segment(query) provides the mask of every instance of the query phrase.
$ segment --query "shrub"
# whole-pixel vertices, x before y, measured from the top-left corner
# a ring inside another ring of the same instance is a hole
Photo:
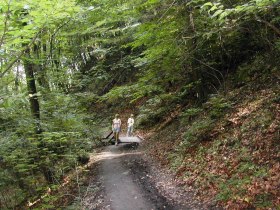
[[[150,99],[146,101],[146,104],[140,108],[140,113],[137,118],[137,125],[141,127],[150,126],[152,126],[156,124],[162,120],[171,110],[175,108],[178,99],[177,95],[173,94],[162,94]]]
[[[210,115],[211,119],[217,119],[221,117],[225,114],[225,111],[231,108],[231,103],[224,98],[220,96],[213,96],[205,103],[205,107],[210,109]]]
[[[186,121],[190,121],[194,119],[193,118],[200,114],[203,110],[202,108],[190,108],[186,110],[181,114],[181,117],[183,118],[184,120],[184,118],[188,120]]]
[[[186,149],[197,144],[198,143],[204,140],[208,140],[212,137],[209,136],[210,131],[213,129],[214,125],[215,125],[213,120],[206,118],[200,118],[202,119],[198,120],[191,125],[184,134],[184,139],[181,143],[180,145],[181,149]]]

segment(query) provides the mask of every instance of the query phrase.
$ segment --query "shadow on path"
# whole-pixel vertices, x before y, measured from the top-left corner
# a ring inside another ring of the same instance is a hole
[[[161,210],[165,209],[172,210],[201,209],[212,209],[210,208],[206,208],[202,205],[196,202],[190,202],[192,205],[185,206],[176,201],[176,198],[183,199],[191,199],[191,195],[181,193],[181,196],[177,197],[174,199],[167,199],[159,190],[153,181],[151,176],[157,176],[148,163],[143,160],[141,152],[138,149],[138,143],[124,143],[117,146],[109,146],[95,156],[97,173],[91,182],[87,190],[87,194],[82,202],[83,209],[116,210]],[[170,193],[177,193],[176,190],[171,190]],[[170,188],[174,188],[172,185]]]

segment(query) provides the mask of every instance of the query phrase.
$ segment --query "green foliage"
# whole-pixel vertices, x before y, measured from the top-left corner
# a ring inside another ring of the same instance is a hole
[[[91,132],[93,128],[92,123],[87,125],[84,122],[90,122],[86,118],[84,112],[79,103],[74,96],[65,95],[58,92],[45,95],[47,101],[42,99],[41,104],[43,109],[42,116],[43,121],[42,126],[44,132],[39,135],[34,134],[34,121],[25,107],[28,107],[28,102],[24,94],[15,95],[11,97],[3,97],[0,106],[0,117],[5,123],[1,124],[0,136],[1,142],[0,155],[1,159],[0,166],[0,173],[4,179],[1,179],[0,188],[1,193],[6,192],[8,188],[10,193],[6,193],[10,200],[5,200],[0,196],[1,202],[8,208],[12,208],[22,202],[28,197],[32,197],[45,192],[45,190],[51,180],[57,183],[61,182],[63,177],[80,162],[80,164],[86,163],[88,159],[88,153],[92,148],[92,139],[99,134]]]
[[[271,199],[271,195],[268,193],[262,193],[258,195],[257,194],[255,201],[255,206],[259,208],[271,208],[269,207],[273,206],[272,200]]]
[[[260,77],[266,78],[270,75],[273,70],[272,66],[278,65],[277,63],[277,59],[273,59],[279,55],[276,51],[274,55],[266,54],[256,55],[250,62],[240,65],[235,75],[235,79],[237,83],[240,82],[248,82],[253,79]]]
[[[148,125],[150,126],[159,122],[162,116],[167,112],[168,108],[166,107],[162,107],[160,106],[161,102],[161,100],[158,96],[157,98],[153,98],[148,100],[146,103],[146,105],[140,108],[140,113],[137,117],[137,125],[141,127],[142,126]]]
[[[111,103],[115,103],[120,100],[130,100],[130,103],[132,103],[144,97],[148,97],[155,94],[161,93],[163,92],[161,88],[160,87],[155,85],[141,84],[137,84],[133,85],[127,86],[122,86],[114,88],[109,92],[101,97],[102,102],[103,101],[107,101]]]
[[[231,108],[231,103],[221,96],[217,95],[218,96],[211,97],[207,102],[203,104],[201,108],[200,107],[194,108],[190,108],[183,112],[181,117],[181,122],[184,124],[189,124],[184,134],[184,139],[178,147],[178,151],[184,152],[187,149],[198,144],[199,143],[206,140],[207,141],[212,139],[210,134],[214,127],[218,119],[224,115],[229,108]],[[203,116],[203,112],[205,116],[207,113],[207,117]],[[194,117],[196,117],[195,119],[194,121]],[[187,121],[184,120],[187,119]]]
[[[203,110],[200,108],[190,108],[186,110],[181,114],[182,119],[183,118],[186,118],[188,122],[189,121],[190,121],[195,117],[200,114]]]
[[[169,160],[171,164],[171,168],[173,171],[177,171],[178,169],[179,168],[183,166],[184,162],[184,154],[180,153],[179,154],[177,153],[170,153],[168,156],[168,160]]]
[[[245,194],[247,191],[247,185],[251,183],[254,176],[255,177],[266,177],[267,175],[267,170],[264,168],[260,166],[256,165],[250,160],[250,161],[240,163],[237,169],[236,174],[229,179],[221,181],[219,184],[219,192],[216,197],[217,200],[227,201],[231,199],[246,199]],[[267,206],[271,206],[270,199],[266,199],[264,200],[263,200],[262,204],[256,204],[256,206],[260,206],[262,205]]]
[[[234,177],[229,179],[224,183],[221,183],[219,186],[220,190],[216,198],[217,200],[221,200],[226,201],[234,197],[238,198],[239,197],[243,197],[243,196],[246,191],[246,184],[249,184],[251,181],[250,177],[246,177],[242,179],[238,177]],[[237,194],[235,193],[238,192]]]
[[[44,0],[30,0],[26,1],[0,1],[0,55],[1,59],[0,70],[0,137],[1,141],[0,156],[3,160],[0,164],[1,185],[0,192],[8,192],[11,201],[0,199],[0,207],[12,208],[28,197],[35,196],[36,192],[41,193],[46,189],[48,178],[58,181],[78,162],[85,163],[88,159],[88,152],[92,147],[92,142],[99,134],[98,120],[94,112],[98,102],[109,104],[127,103],[140,106],[137,121],[140,126],[154,126],[163,120],[180,104],[190,107],[182,115],[182,123],[188,123],[188,129],[185,133],[176,165],[183,159],[185,150],[204,140],[211,139],[210,133],[213,126],[231,107],[231,102],[225,98],[216,96],[210,98],[202,108],[197,106],[203,102],[213,93],[223,86],[224,78],[236,72],[235,81],[245,83],[253,79],[277,74],[279,63],[279,31],[276,27],[280,24],[278,4],[277,0],[227,1],[220,0],[212,2],[203,0],[183,1],[133,0],[89,0],[85,1],[65,0],[58,1]],[[29,97],[26,88],[27,81],[23,69],[23,60],[31,65],[35,78],[41,118],[34,120],[30,113]],[[265,117],[245,125],[242,129],[249,129],[264,124],[266,129],[271,118]],[[225,186],[220,199],[225,199],[233,193]],[[243,181],[233,177],[228,186],[241,185]],[[38,135],[34,134],[34,130],[40,124],[43,132]],[[251,168],[245,164],[239,167],[240,173]],[[203,117],[201,113],[209,113],[211,118]],[[26,53],[27,46],[30,52]],[[196,108],[191,108],[194,103]]]
[[[150,99],[146,101],[145,105],[141,106],[139,110],[139,114],[136,121],[138,126],[140,127],[151,126],[158,124],[164,119],[164,117],[169,115],[171,111],[175,108],[179,99],[178,98],[176,94],[161,94],[156,97]]]
[[[225,111],[231,108],[231,103],[224,98],[220,96],[213,96],[215,97],[211,97],[205,104],[205,107],[209,109],[210,109],[210,116],[212,119],[216,119],[222,117],[225,113]]]
[[[204,140],[210,140],[209,132],[213,129],[214,125],[215,125],[213,120],[205,118],[200,118],[200,119],[191,124],[187,130],[184,134],[184,140],[185,141],[181,142],[180,147],[183,148],[183,151],[188,148],[195,145]]]
[[[33,137],[26,139],[19,139],[14,138],[13,142],[11,138],[5,139],[5,143],[1,149],[1,156],[4,162],[1,166],[1,174],[5,173],[5,179],[1,181],[1,193],[7,189],[12,188],[16,190],[10,192],[15,194],[9,198],[16,204],[27,197],[34,195],[35,192],[40,193],[45,193],[45,191],[40,190],[47,184],[48,184],[42,175],[48,170],[51,174],[51,179],[59,183],[71,168],[74,168],[78,161],[83,164],[86,162],[86,154],[85,150],[89,151],[91,147],[84,140],[79,133],[70,133],[54,132],[50,133],[44,132],[40,137]],[[22,195],[22,199],[18,199],[21,197]]]
[[[1,63],[0,70],[6,72],[6,67],[13,63],[15,58],[20,58],[24,50],[24,46],[30,44],[35,43],[37,37],[39,37],[39,34],[47,28],[51,31],[55,30],[56,26],[62,22],[72,17],[75,13],[79,12],[79,8],[73,0],[67,1],[62,1],[56,2],[48,0],[41,1],[34,0],[30,1],[16,1],[18,2],[10,1],[4,1],[0,3],[1,12],[1,24],[1,28],[3,32],[1,35],[1,52],[2,56],[6,58],[5,62]]]

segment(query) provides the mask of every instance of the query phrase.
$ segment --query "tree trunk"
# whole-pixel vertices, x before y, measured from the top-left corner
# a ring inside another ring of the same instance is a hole
[[[19,65],[21,64],[18,63],[16,68],[15,83],[15,91],[18,91],[19,87]]]
[[[36,59],[43,59],[43,61],[40,61],[40,64],[36,64],[35,67],[34,71],[37,72],[37,80],[40,86],[44,88],[46,91],[50,90],[49,84],[47,79],[46,70],[46,59],[47,61],[46,54],[46,46],[47,45],[43,44],[43,52],[42,56],[40,53],[40,49],[41,45],[40,44],[36,45],[35,43],[34,48],[34,52],[36,56]]]
[[[28,47],[25,52],[25,57],[23,60],[24,68],[26,76],[27,88],[29,96],[30,107],[31,113],[36,122],[36,133],[41,133],[40,124],[40,109],[39,104],[36,87],[34,75],[34,71],[35,63],[34,65],[31,61],[30,50]]]

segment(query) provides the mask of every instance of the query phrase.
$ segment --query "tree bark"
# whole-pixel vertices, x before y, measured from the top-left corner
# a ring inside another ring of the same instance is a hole
[[[25,52],[25,57],[23,60],[24,68],[26,76],[27,88],[29,96],[30,107],[31,113],[33,117],[36,121],[36,133],[41,133],[40,124],[40,108],[37,93],[36,87],[34,74],[34,70],[35,64],[34,65],[31,61],[30,50],[28,47]]]
[[[41,59],[43,60],[38,64],[36,64],[35,67],[34,72],[38,73],[37,74],[37,80],[40,86],[44,88],[46,91],[50,90],[49,84],[47,79],[46,68],[46,59],[47,61],[46,54],[46,46],[44,43],[42,48],[43,50],[43,54],[39,53],[41,52],[41,43],[37,44],[34,44],[34,54],[36,55],[36,59],[40,60]]]
[[[19,87],[19,62],[16,68],[15,82],[15,91],[18,91]]]

